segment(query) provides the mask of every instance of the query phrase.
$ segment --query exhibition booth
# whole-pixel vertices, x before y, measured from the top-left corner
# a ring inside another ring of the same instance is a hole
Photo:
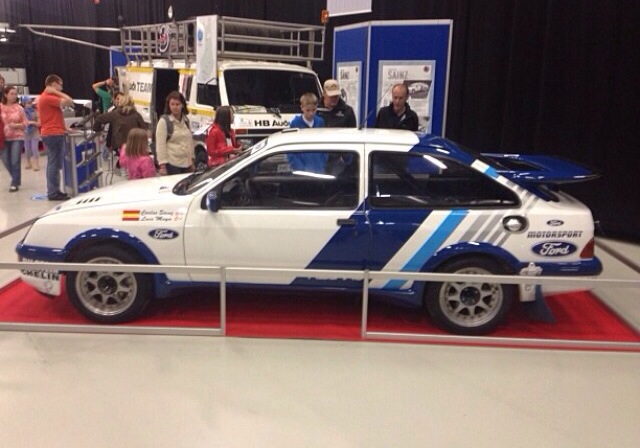
[[[331,290],[304,292],[249,290],[233,287],[235,274],[259,275],[265,271],[292,273],[292,269],[257,269],[234,267],[124,265],[120,268],[123,272],[152,273],[201,270],[219,285],[219,289],[204,289],[170,299],[152,300],[142,317],[127,324],[98,325],[83,317],[71,304],[65,294],[55,299],[47,299],[20,280],[11,281],[0,290],[0,329],[12,330],[73,332],[196,335],[335,339],[357,341],[365,340],[406,341],[444,344],[640,351],[640,332],[588,290],[602,285],[637,289],[639,281],[515,276],[484,276],[484,280],[529,286],[536,289],[536,301],[527,303],[515,303],[505,322],[489,335],[465,336],[448,334],[433,324],[423,310],[394,307],[369,295],[370,281],[397,279],[431,282],[458,279],[471,282],[463,274],[317,270],[313,276],[357,280],[361,287],[361,293],[336,292]],[[420,130],[430,134],[445,135],[451,58],[453,20],[411,20],[407,21],[371,21],[334,28],[333,75],[340,83],[342,99],[354,109],[359,127],[374,127],[376,111],[390,102],[392,86],[405,84],[411,107],[418,115]],[[71,197],[103,186],[99,140],[90,128],[91,116],[86,116],[79,128],[68,134],[63,177],[66,191]],[[0,263],[0,269],[48,269],[52,272],[92,270],[83,264],[17,263]],[[581,291],[543,294],[541,290],[555,287],[572,287]],[[298,33],[296,41],[286,45],[297,48],[308,42]],[[267,25],[247,21],[251,26],[260,28]],[[223,20],[215,16],[205,16],[211,21]],[[297,274],[311,275],[307,269]],[[190,40],[184,36],[180,41],[185,43]],[[306,31],[315,35],[318,30]]]

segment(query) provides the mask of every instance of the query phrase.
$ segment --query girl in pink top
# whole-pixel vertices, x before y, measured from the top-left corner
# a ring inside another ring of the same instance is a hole
[[[147,140],[147,133],[144,129],[134,128],[128,133],[127,142],[121,149],[119,159],[120,166],[128,171],[128,176],[129,180],[139,179],[153,177],[156,175],[154,163],[149,154],[149,150]]]
[[[4,126],[5,141],[4,148],[0,148],[4,165],[11,175],[11,184],[9,190],[11,192],[16,192],[21,184],[21,154],[24,138],[24,132],[28,123],[24,110],[18,102],[17,89],[12,86],[4,88],[4,96],[2,99],[1,113]]]

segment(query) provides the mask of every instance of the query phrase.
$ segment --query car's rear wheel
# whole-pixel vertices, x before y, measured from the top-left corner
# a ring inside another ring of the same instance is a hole
[[[486,334],[494,330],[504,319],[510,308],[513,298],[517,293],[517,288],[513,285],[506,285],[480,279],[476,281],[470,279],[463,282],[450,282],[434,283],[427,285],[425,296],[426,306],[434,322],[443,329],[456,334],[469,335],[477,335]],[[449,273],[483,275],[501,275],[507,272],[494,260],[477,257],[464,259],[458,259],[444,266],[438,271]]]
[[[71,302],[83,315],[96,322],[111,324],[126,322],[137,318],[145,308],[151,296],[151,279],[149,274],[141,274],[130,272],[118,272],[114,265],[114,270],[108,270],[76,272],[69,272],[66,281],[67,292]],[[80,263],[121,264],[140,264],[142,260],[126,250],[118,247],[102,245],[83,250],[71,261]]]

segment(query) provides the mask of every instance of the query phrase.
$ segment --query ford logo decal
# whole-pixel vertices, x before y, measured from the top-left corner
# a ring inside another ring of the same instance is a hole
[[[560,226],[564,225],[564,221],[557,219],[548,220],[546,224],[550,226]]]
[[[568,242],[558,241],[550,241],[537,244],[532,247],[532,252],[544,257],[554,257],[567,256],[573,253],[577,250],[577,246],[573,244]]]
[[[152,238],[160,240],[165,240],[177,238],[179,235],[179,233],[173,230],[169,229],[154,229],[149,232],[149,236]]]

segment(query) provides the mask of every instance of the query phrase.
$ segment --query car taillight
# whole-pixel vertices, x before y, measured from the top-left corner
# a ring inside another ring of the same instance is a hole
[[[248,129],[246,128],[238,128],[240,129],[235,129],[236,136],[237,135],[243,135],[248,134]]]
[[[580,254],[580,258],[588,259],[589,258],[593,258],[594,256],[595,245],[595,241],[593,237],[585,246],[583,249]]]

